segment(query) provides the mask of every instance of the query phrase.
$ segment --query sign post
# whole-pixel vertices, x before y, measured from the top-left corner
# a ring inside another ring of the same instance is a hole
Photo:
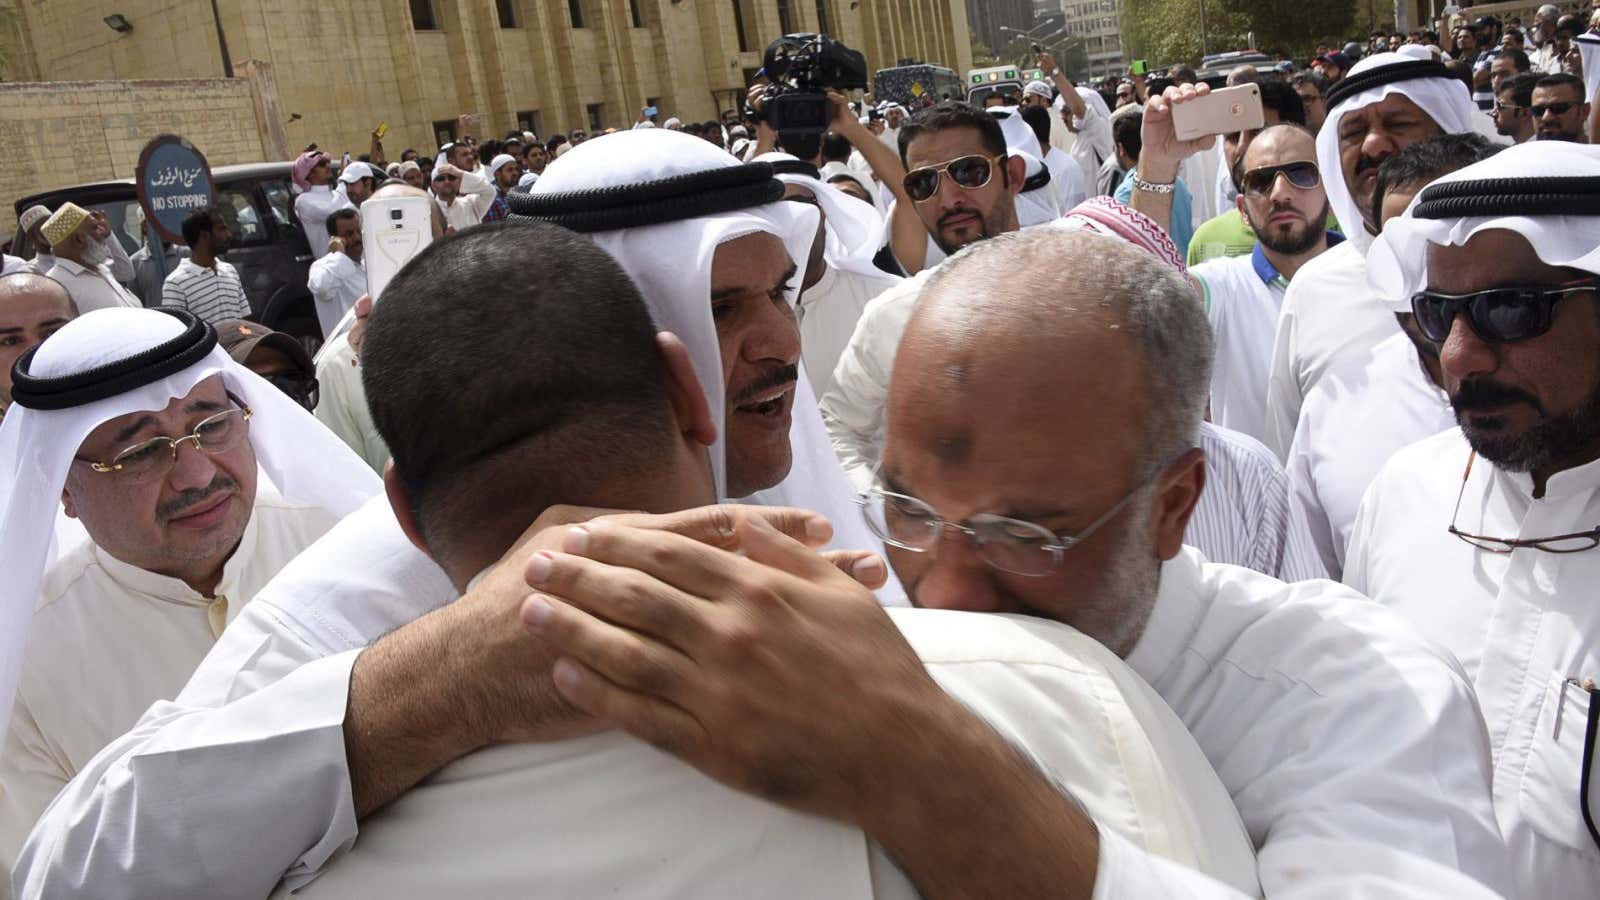
[[[164,241],[176,243],[183,240],[181,229],[183,219],[196,210],[214,206],[215,190],[207,160],[189,141],[177,135],[166,134],[155,137],[142,149],[135,175],[137,197],[145,218],[152,259],[158,278],[163,282],[166,275]]]

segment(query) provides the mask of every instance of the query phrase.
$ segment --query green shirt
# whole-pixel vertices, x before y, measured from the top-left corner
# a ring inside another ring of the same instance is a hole
[[[1257,243],[1256,235],[1238,210],[1235,208],[1203,223],[1195,230],[1188,246],[1186,265],[1191,267],[1210,259],[1222,257],[1234,257],[1249,254]],[[1340,227],[1330,211],[1327,221],[1328,231],[1338,232]]]

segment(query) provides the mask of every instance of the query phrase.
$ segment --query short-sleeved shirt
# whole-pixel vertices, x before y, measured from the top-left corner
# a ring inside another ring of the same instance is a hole
[[[209,323],[231,318],[248,318],[251,314],[251,308],[236,269],[226,261],[216,260],[214,267],[201,266],[188,259],[183,259],[163,284],[161,305],[184,308]]]

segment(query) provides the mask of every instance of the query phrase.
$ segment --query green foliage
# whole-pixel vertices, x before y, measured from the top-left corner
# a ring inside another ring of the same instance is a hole
[[[1303,0],[1205,0],[1207,51],[1214,53],[1248,48],[1252,32],[1256,49],[1287,58],[1304,58],[1318,41],[1340,39],[1354,28],[1356,0],[1332,0],[1320,3]],[[1146,58],[1154,67],[1183,62],[1198,64],[1202,53],[1200,26],[1202,0],[1123,0],[1121,30],[1129,59]]]
[[[1319,40],[1342,45],[1344,37],[1353,33],[1356,16],[1356,3],[1351,0],[1335,0],[1331,2],[1306,2],[1302,0],[1215,0],[1215,5],[1247,21],[1255,36],[1257,48],[1292,58],[1307,56]]]

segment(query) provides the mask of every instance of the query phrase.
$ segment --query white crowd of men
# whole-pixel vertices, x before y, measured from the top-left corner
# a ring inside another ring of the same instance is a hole
[[[4,419],[0,426],[0,693],[11,709],[0,755],[0,852],[18,897],[496,896],[534,891],[561,896],[1581,897],[1600,887],[1600,836],[1592,822],[1600,621],[1586,597],[1600,559],[1600,215],[1600,150],[1536,142],[1497,152],[1474,137],[1467,89],[1430,61],[1382,52],[1353,67],[1316,135],[1282,124],[1239,143],[1238,206],[1262,240],[1248,267],[1186,269],[1168,234],[1178,173],[1212,141],[1177,141],[1170,114],[1205,88],[1176,87],[1146,104],[1131,203],[1040,201],[1047,142],[1020,111],[947,105],[896,122],[893,151],[837,104],[836,126],[866,163],[827,170],[798,136],[749,163],[671,129],[641,129],[584,141],[508,201],[512,223],[455,230],[442,207],[434,241],[326,353],[342,380],[313,415],[220,351],[210,325],[184,310],[78,309],[60,281],[25,272],[0,277]],[[909,209],[928,265],[902,280],[871,263]],[[1207,412],[1257,401],[1268,445],[1205,421]],[[1066,82],[1063,116],[1100,115]],[[319,237],[349,238],[330,208]],[[323,423],[342,415],[367,444]],[[1330,206],[1346,241],[1323,234]]]

